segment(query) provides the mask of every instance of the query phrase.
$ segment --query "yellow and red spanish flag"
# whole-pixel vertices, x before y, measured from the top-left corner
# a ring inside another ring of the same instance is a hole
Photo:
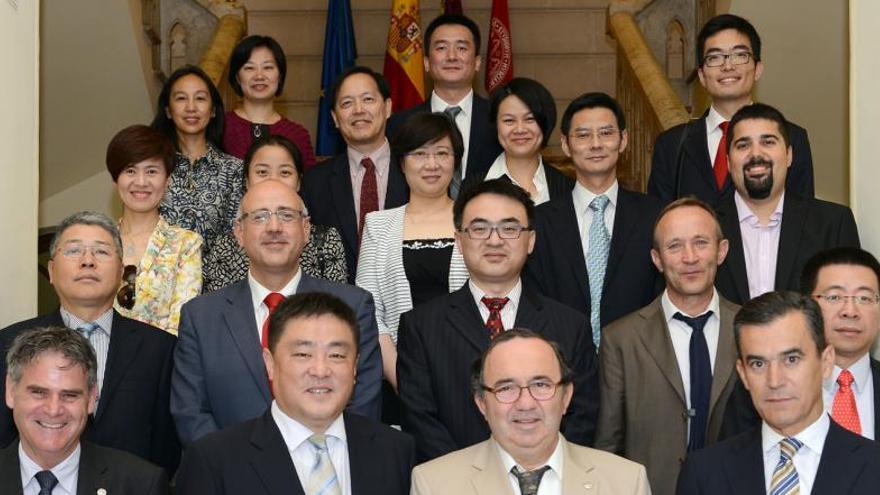
[[[485,84],[487,92],[491,94],[496,88],[510,81],[513,77],[512,41],[507,0],[493,0],[489,30],[488,52]]]
[[[393,0],[392,4],[387,46],[383,72],[385,78],[390,85],[393,103],[393,111],[397,112],[422,103],[425,99],[422,36],[420,24],[419,0]]]

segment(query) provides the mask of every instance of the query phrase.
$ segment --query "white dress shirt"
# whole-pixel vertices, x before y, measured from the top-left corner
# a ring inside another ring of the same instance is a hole
[[[254,278],[249,269],[248,274],[248,282],[252,298],[252,303],[254,310],[258,340],[262,340],[262,329],[264,322],[269,315],[269,309],[264,300],[269,293],[274,292],[264,287]],[[287,297],[296,293],[299,284],[302,278],[302,270],[298,268],[296,273],[292,279],[278,292]]]
[[[535,196],[531,197],[536,206],[550,200],[550,196],[542,157],[539,153],[539,165],[532,180],[537,192]],[[484,180],[492,180],[506,175],[514,184],[527,189],[527,187],[517,182],[509,171],[507,166],[505,153],[503,151],[495,160],[487,172]]]
[[[273,401],[271,407],[271,414],[280,431],[293,463],[299,480],[304,489],[308,486],[310,474],[316,458],[316,450],[308,440],[315,432],[287,415],[278,407],[277,402]],[[330,425],[325,432],[328,451],[342,495],[352,495],[349,457],[343,415],[340,414]]]
[[[564,459],[564,453],[562,447],[562,442],[558,440],[555,448],[549,459],[542,465],[550,467],[542,477],[538,487],[537,495],[562,495],[562,486]],[[495,442],[504,468],[512,487],[514,495],[521,495],[518,479],[510,470],[515,466],[521,471],[526,471],[523,467],[516,463],[512,456],[503,449],[499,443]]]
[[[604,194],[609,200],[604,212],[604,221],[610,240],[613,234],[613,228],[616,211],[616,205],[618,197],[619,185],[617,179],[605,192],[598,194],[591,192],[577,181],[572,191],[572,197],[582,244],[584,260],[586,262],[589,244],[589,230],[593,220],[593,211],[589,206],[596,197]]]
[[[709,165],[713,168],[719,144],[723,134],[720,124],[727,121],[719,112],[711,105],[705,121],[706,125],[707,143],[710,160]]]
[[[457,103],[449,103],[442,99],[433,90],[430,100],[431,112],[442,112],[451,106],[458,106],[461,110],[455,118],[455,122],[461,134],[464,147],[464,152],[461,163],[461,177],[466,177],[470,135],[471,125],[473,114],[473,89],[462,100]]]
[[[875,418],[874,387],[870,364],[870,354],[867,353],[848,368],[854,380],[851,386],[855,399],[861,427],[861,436],[875,441]],[[839,388],[837,381],[842,369],[835,365],[831,377],[823,381],[823,394],[825,410],[830,416],[832,412],[834,398]]]
[[[522,284],[520,279],[517,283],[506,296],[509,300],[501,311],[501,318],[505,330],[514,329],[518,305],[522,291]],[[482,297],[486,296],[485,292],[474,284],[472,280],[468,280],[468,285],[478,308],[484,325],[489,318],[490,312],[487,306],[481,302]]]
[[[113,309],[112,307],[92,322],[89,322],[81,319],[61,307],[60,311],[63,322],[67,327],[75,330],[79,327],[88,323],[96,323],[98,327],[89,339],[90,343],[95,351],[97,362],[97,383],[98,403],[100,400],[100,395],[102,391],[110,342],[113,318]]]
[[[773,291],[775,287],[775,279],[785,194],[781,196],[767,224],[762,224],[740,195],[738,191],[734,191],[734,200],[737,211],[747,275],[750,298],[754,298],[765,293]]]
[[[64,460],[52,468],[50,470],[59,482],[52,491],[52,495],[76,495],[77,489],[79,463],[81,455],[81,448],[79,443],[74,451]],[[40,487],[35,475],[39,472],[45,470],[28,456],[19,441],[18,453],[23,491],[23,495],[39,495]]]
[[[816,421],[793,437],[804,444],[791,459],[798,474],[800,494],[810,494],[814,483],[826,437],[830,426],[830,419],[824,412]],[[780,450],[779,443],[784,437],[772,429],[766,423],[762,423],[762,444],[764,471],[765,489],[769,492],[772,476],[780,459]]]

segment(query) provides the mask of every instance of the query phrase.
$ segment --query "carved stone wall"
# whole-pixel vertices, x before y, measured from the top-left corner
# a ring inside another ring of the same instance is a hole
[[[670,82],[685,105],[691,106],[691,91],[687,79],[695,68],[695,51],[696,35],[699,29],[696,25],[698,14],[698,1],[692,0],[654,0],[635,16],[637,22],[648,44],[661,67],[667,68],[670,64],[669,57],[683,57],[684,78],[670,78]],[[671,30],[677,30],[681,32],[682,45],[679,55],[671,49],[669,35]]]
[[[193,0],[142,0],[144,29],[153,44],[153,71],[162,80],[176,68],[185,64],[197,64],[210,43],[218,22],[216,15],[200,2]]]

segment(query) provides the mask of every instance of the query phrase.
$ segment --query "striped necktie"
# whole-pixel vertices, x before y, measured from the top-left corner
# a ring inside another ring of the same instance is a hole
[[[322,434],[315,434],[307,439],[315,450],[315,460],[310,472],[308,485],[306,488],[306,495],[341,495],[341,490],[335,470],[330,458],[329,451],[326,442],[326,435]]]
[[[780,459],[774,470],[768,495],[798,495],[800,492],[800,487],[798,474],[792,459],[797,452],[804,444],[795,438],[784,438],[780,443]]]

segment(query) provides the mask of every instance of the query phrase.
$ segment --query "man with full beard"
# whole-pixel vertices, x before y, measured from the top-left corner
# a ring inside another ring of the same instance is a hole
[[[805,199],[785,190],[786,176],[792,161],[792,149],[785,118],[777,109],[765,104],[755,103],[739,110],[730,121],[728,147],[730,172],[735,190],[722,199],[717,208],[724,235],[730,242],[729,254],[719,270],[715,285],[724,297],[739,304],[764,293],[776,290],[797,290],[802,269],[807,260],[817,252],[837,246],[859,247],[859,236],[852,212],[848,207],[816,199]]]

